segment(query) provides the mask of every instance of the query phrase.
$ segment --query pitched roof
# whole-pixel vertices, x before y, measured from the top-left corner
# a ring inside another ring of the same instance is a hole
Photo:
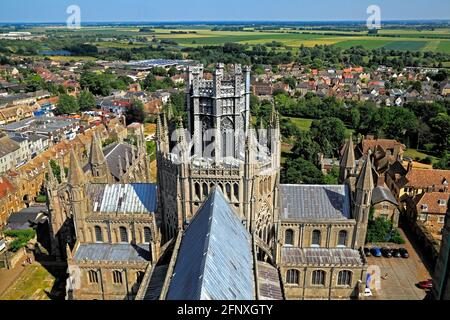
[[[94,164],[101,164],[105,163],[105,157],[102,150],[101,145],[101,144],[95,133],[94,132],[93,137],[91,144],[90,157],[89,163]]]
[[[251,246],[251,236],[226,200],[220,190],[215,189],[193,219],[183,235],[176,263],[167,296],[167,300],[255,300],[253,264],[253,258]]]
[[[426,205],[428,209],[427,212],[431,214],[435,214],[446,215],[448,207],[448,204],[450,200],[450,192],[425,192],[425,193],[418,195],[415,199],[417,211],[420,212],[422,211],[422,205]],[[443,201],[444,204],[440,205],[439,201]]]
[[[389,139],[364,139],[362,142],[362,150],[363,154],[367,154],[368,150],[370,150],[374,151],[377,146],[379,146],[384,150],[393,149],[397,146],[404,150],[405,150],[405,146],[401,143],[395,140]]]
[[[357,182],[356,188],[362,190],[373,190],[374,186],[374,182],[372,169],[371,152],[369,151],[367,158],[363,165],[363,167],[361,170],[360,175]]]
[[[397,200],[395,198],[392,193],[388,188],[379,186],[374,189],[372,195],[372,199],[371,201],[372,205],[380,203],[386,201],[391,203],[397,206],[398,204]]]
[[[7,135],[3,135],[5,136],[0,137],[0,158],[5,156],[20,149],[20,145],[15,141],[8,136]]]
[[[349,219],[351,215],[350,208],[350,194],[347,186],[343,185],[280,185],[281,203],[281,215],[283,220],[342,220]]]
[[[86,179],[86,178],[82,169],[79,162],[78,158],[75,154],[74,150],[72,149],[71,148],[70,155],[70,162],[68,176],[68,183],[73,186],[79,186],[85,183]]]
[[[139,214],[152,213],[156,212],[157,206],[157,186],[154,184],[92,184],[87,187],[87,194],[90,198],[93,206],[92,211],[100,213],[135,213]]]
[[[340,164],[341,167],[348,168],[355,168],[356,166],[355,156],[354,151],[354,147],[352,137],[350,137],[346,143],[344,147],[343,157],[342,158]]]
[[[447,187],[450,182],[450,170],[439,170],[435,169],[431,170],[423,169],[419,169],[413,168],[406,176],[407,182],[406,186],[413,187],[418,189],[432,187],[432,186],[439,187],[445,187],[445,180],[447,183]]]
[[[123,173],[120,173],[120,165],[124,172],[127,167],[126,160],[126,156],[128,155],[129,166],[133,164],[133,154],[132,150],[133,146],[123,143],[114,143],[109,145],[102,150],[104,154],[110,171],[113,176],[119,181]]]

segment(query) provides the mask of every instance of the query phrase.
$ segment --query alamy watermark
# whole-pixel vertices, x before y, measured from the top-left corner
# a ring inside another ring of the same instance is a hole
[[[69,16],[66,21],[67,28],[70,29],[80,29],[81,27],[81,8],[77,5],[71,5],[67,7],[66,12]]]
[[[381,29],[381,8],[377,5],[370,5],[367,9],[367,13],[369,16],[367,19],[367,28],[370,30],[377,30]]]

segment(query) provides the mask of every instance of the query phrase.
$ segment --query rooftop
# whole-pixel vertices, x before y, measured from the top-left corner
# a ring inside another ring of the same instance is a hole
[[[350,197],[348,188],[343,185],[280,185],[281,205],[281,216],[283,220],[345,220],[351,218],[350,203]]]
[[[146,262],[150,260],[150,254],[148,245],[117,244],[96,243],[88,243],[84,244],[80,244],[73,257],[73,260],[78,261],[86,260],[93,261],[125,261]]]
[[[215,189],[201,208],[183,235],[176,263],[167,296],[167,300],[254,300],[255,296],[254,290],[253,257],[251,246],[251,236],[226,200],[220,190]]]
[[[303,265],[326,266],[363,266],[364,261],[359,251],[346,248],[335,248],[331,249],[319,248],[309,248],[287,247],[283,247],[281,254],[282,263],[292,265]]]
[[[110,185],[102,184],[89,184],[87,193],[89,196],[93,205],[92,211],[99,213],[128,213],[143,214],[154,213],[157,208],[157,186],[154,184],[114,184]]]

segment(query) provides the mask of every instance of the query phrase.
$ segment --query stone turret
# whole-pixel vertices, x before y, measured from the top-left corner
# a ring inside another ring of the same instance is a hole
[[[364,246],[367,232],[367,228],[370,212],[371,206],[372,194],[374,187],[374,183],[372,169],[371,152],[369,151],[367,158],[363,166],[357,181],[356,188],[354,206],[354,218],[357,224],[354,237],[353,246],[356,250]]]
[[[354,151],[354,146],[352,137],[350,136],[344,147],[344,151],[340,162],[340,166],[339,183],[343,184],[347,179],[348,178],[354,174],[355,174],[356,166],[355,156]]]
[[[98,183],[112,183],[112,177],[105,157],[103,151],[101,147],[101,143],[96,134],[94,132],[93,138],[91,144],[91,148],[90,153],[89,162],[91,166],[91,171],[93,179],[93,182]]]
[[[85,216],[87,212],[87,207],[86,186],[87,180],[77,157],[74,150],[71,148],[70,155],[70,162],[68,176],[68,182],[67,182],[70,194],[71,206],[71,211],[74,218],[75,225],[76,227],[77,237],[81,242],[86,241],[86,228],[84,227],[85,221]]]

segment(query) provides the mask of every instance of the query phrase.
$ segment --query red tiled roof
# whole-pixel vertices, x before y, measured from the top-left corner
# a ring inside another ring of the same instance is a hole
[[[450,183],[450,170],[439,170],[435,169],[431,170],[425,169],[418,169],[414,168],[405,176],[408,181],[406,185],[408,187],[413,187],[419,189],[423,189],[434,186],[437,188],[441,189],[446,186]],[[445,181],[447,184],[445,185]]]
[[[2,177],[0,177],[0,198],[2,198],[8,194],[14,192],[15,190],[15,188],[13,184],[4,176]]]
[[[426,212],[433,214],[446,215],[447,210],[448,206],[448,202],[450,197],[450,193],[446,192],[428,192],[418,196],[416,200],[416,204],[417,212],[423,212],[422,206],[425,205],[429,208]],[[444,201],[445,205],[440,205],[438,201]]]

